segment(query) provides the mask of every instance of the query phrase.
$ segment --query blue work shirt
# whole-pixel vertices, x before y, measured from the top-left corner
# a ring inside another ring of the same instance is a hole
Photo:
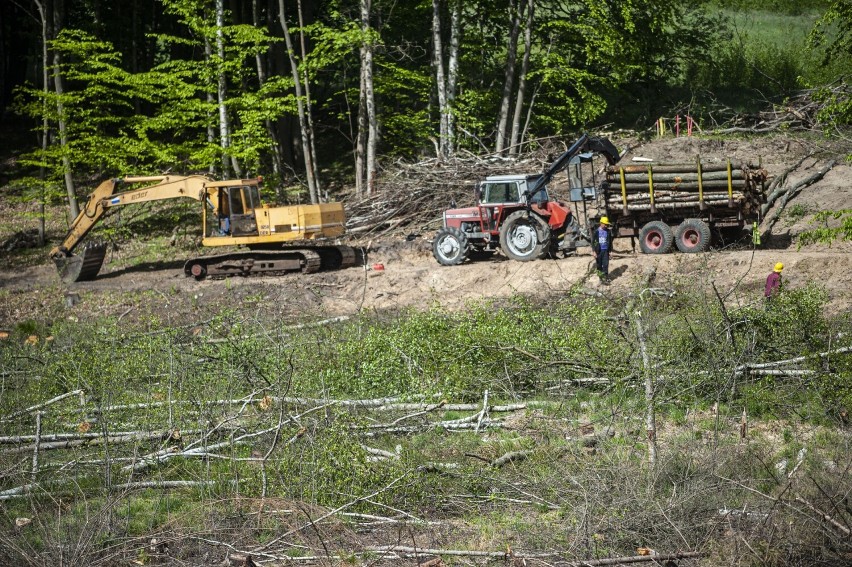
[[[598,241],[600,250],[608,250],[609,244],[608,230],[603,228],[598,227],[597,232],[598,230]]]

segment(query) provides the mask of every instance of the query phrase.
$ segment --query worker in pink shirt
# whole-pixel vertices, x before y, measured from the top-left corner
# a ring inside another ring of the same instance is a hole
[[[782,284],[782,278],[781,273],[784,266],[782,262],[776,263],[772,272],[767,276],[765,287],[765,298],[767,302],[780,293]]]

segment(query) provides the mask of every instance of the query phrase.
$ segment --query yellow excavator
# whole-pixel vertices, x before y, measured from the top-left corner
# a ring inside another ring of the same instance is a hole
[[[200,202],[203,235],[202,244],[207,247],[246,246],[250,251],[195,257],[184,264],[185,275],[201,279],[207,276],[245,275],[257,272],[313,272],[323,269],[334,269],[352,266],[356,261],[355,249],[347,246],[301,243],[343,236],[345,217],[342,203],[330,203],[272,207],[261,202],[259,192],[263,178],[215,181],[201,175],[181,176],[163,175],[116,178],[103,181],[89,197],[85,207],[75,219],[61,244],[51,250],[50,254],[64,282],[69,283],[94,279],[102,266],[107,249],[104,243],[87,244],[75,254],[75,250],[89,232],[111,209],[146,202],[189,197]]]

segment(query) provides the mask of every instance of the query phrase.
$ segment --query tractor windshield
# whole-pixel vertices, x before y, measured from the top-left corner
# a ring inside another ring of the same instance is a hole
[[[504,182],[494,182],[484,183],[480,190],[482,204],[503,203],[516,203],[520,201],[518,186],[517,182]]]

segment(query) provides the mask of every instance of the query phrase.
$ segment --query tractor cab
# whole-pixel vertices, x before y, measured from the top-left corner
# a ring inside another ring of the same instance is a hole
[[[527,198],[527,191],[534,187],[541,175],[512,175],[490,176],[478,186],[476,198],[480,206],[497,204],[506,205],[525,205],[529,197],[530,204],[536,204],[540,206],[549,200],[546,185],[542,187],[532,195]]]

